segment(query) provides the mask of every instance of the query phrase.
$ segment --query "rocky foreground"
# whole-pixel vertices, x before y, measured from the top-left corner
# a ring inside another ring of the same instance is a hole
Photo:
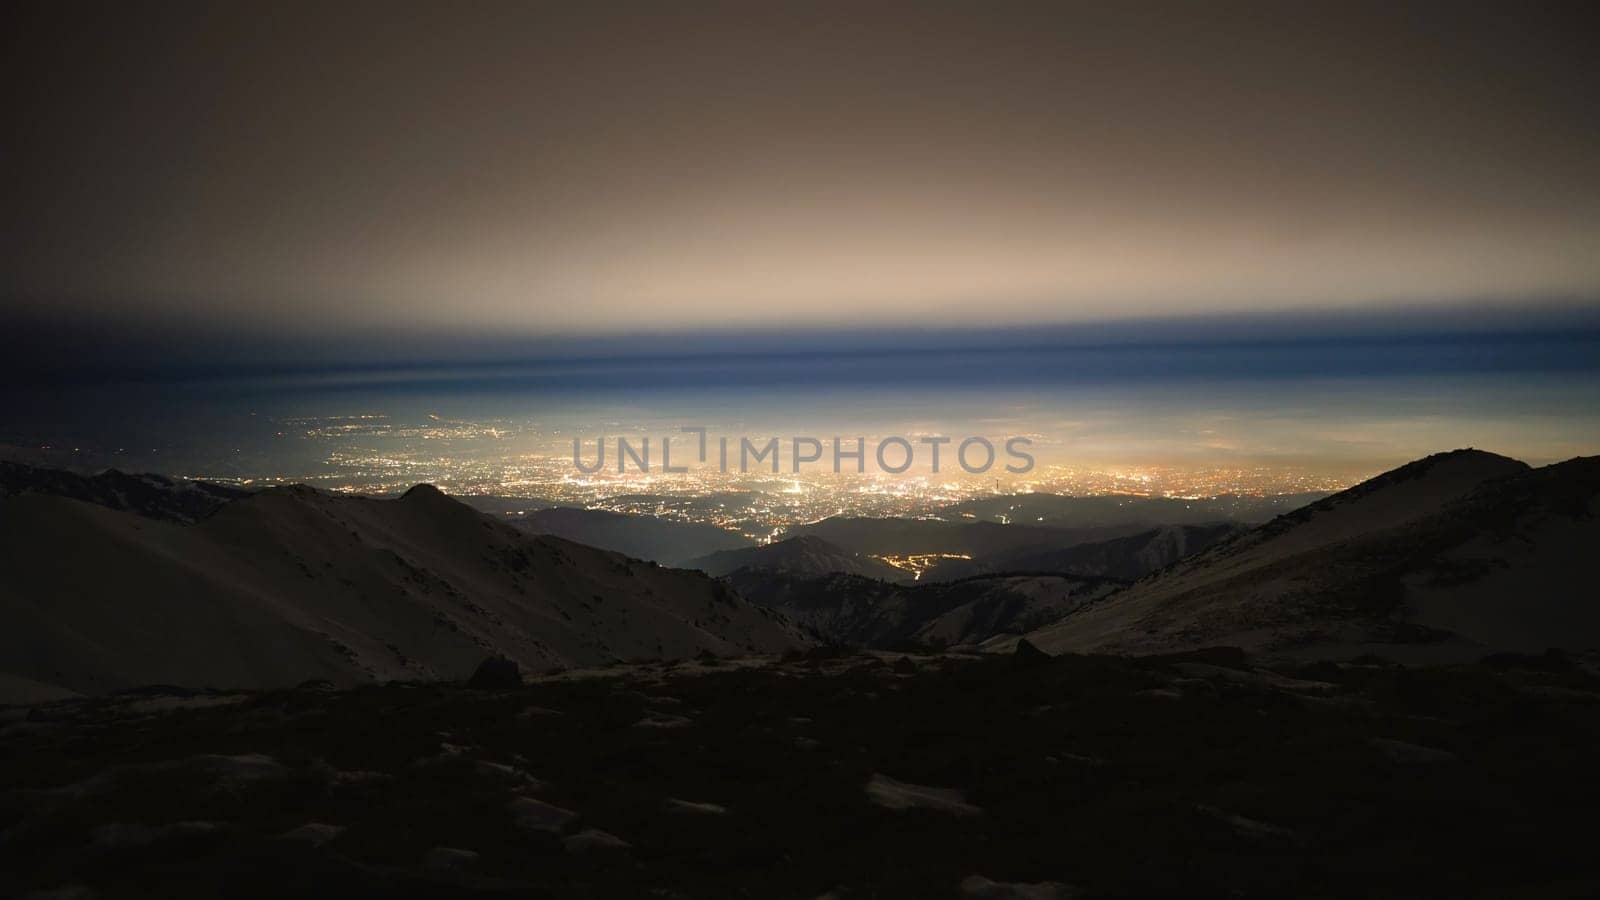
[[[222,694],[151,690],[0,711],[0,896],[218,897],[514,895],[604,897],[1574,897],[1600,893],[1589,820],[1600,801],[1600,680],[1584,661],[1558,655],[1493,657],[1472,665],[1411,670],[1375,661],[1265,669],[1226,649],[1163,658],[1037,657],[809,653],[785,659],[622,666],[493,690],[429,684]]]

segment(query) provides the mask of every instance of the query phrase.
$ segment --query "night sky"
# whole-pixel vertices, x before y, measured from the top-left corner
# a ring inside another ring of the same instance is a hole
[[[1600,135],[1592,31],[1572,8],[1542,4],[1178,6],[938,5],[529,4],[8,4],[2,29],[5,109],[1,295],[8,321],[107,334],[215,331],[292,340],[333,335],[550,336],[820,329],[1009,328],[1132,319],[1408,309],[1449,322],[1464,308],[1592,310],[1600,281]]]

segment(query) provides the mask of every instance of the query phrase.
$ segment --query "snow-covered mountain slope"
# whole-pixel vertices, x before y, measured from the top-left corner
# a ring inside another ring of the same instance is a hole
[[[1502,649],[1586,648],[1600,645],[1600,606],[1594,602],[1590,553],[1600,542],[1600,458],[1582,458],[1535,470],[1507,458],[1470,450],[1434,455],[1378,477],[1210,548],[1030,635],[1031,641],[1050,652],[1081,651],[1156,652],[1222,643],[1260,650],[1311,654],[1385,649],[1419,658]]]
[[[530,536],[458,503],[429,486],[418,486],[396,501],[327,495],[305,487],[273,488],[227,503],[195,525],[161,521],[67,497],[31,493],[0,499],[0,671],[12,676],[83,693],[150,683],[240,687],[277,686],[319,677],[345,684],[394,678],[463,678],[487,655],[506,655],[531,670],[625,659],[776,652],[804,642],[780,616],[742,602],[726,587],[696,572],[671,570],[556,538]]]

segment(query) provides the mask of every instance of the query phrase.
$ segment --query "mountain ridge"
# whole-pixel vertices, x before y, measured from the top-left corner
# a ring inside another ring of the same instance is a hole
[[[645,515],[557,506],[528,512],[512,517],[503,517],[503,521],[532,534],[548,534],[666,565],[686,567],[691,560],[718,551],[739,549],[753,546],[752,542],[740,534],[705,523],[674,520]]]
[[[1208,525],[1167,525],[1118,538],[1065,546],[1033,546],[973,559],[942,562],[925,573],[923,580],[942,582],[984,574],[998,574],[1012,572],[1049,572],[1074,575],[1110,577],[1130,581],[1143,577],[1248,529],[1243,524],[1227,522]]]
[[[894,582],[910,580],[910,574],[874,558],[853,552],[816,535],[801,534],[765,545],[717,552],[685,562],[683,567],[697,569],[715,577],[725,576],[741,569],[764,569],[782,571],[801,576],[818,576],[835,572]]]
[[[554,537],[533,537],[483,515],[431,488],[415,489],[394,501],[331,495],[302,485],[268,488],[224,505],[194,525],[158,520],[72,498],[30,494],[0,500],[0,522],[11,537],[0,548],[0,652],[7,674],[87,694],[150,682],[223,687],[283,686],[314,677],[349,684],[397,679],[465,677],[485,656],[508,656],[530,671],[635,658],[687,658],[703,652],[725,655],[781,651],[807,642],[782,618],[743,603],[722,585],[698,573],[664,568]]]
[[[1584,600],[1582,556],[1556,550],[1600,539],[1600,457],[1579,458],[1539,469],[1493,454],[1469,450],[1430,455],[1225,541],[1029,635],[1031,641],[1050,652],[1169,652],[1217,643],[1283,653],[1390,652],[1413,657],[1480,654],[1490,649],[1541,650],[1548,646],[1600,645],[1600,619]],[[1519,582],[1543,585],[1550,598],[1538,612],[1518,607]],[[1452,613],[1469,602],[1477,616],[1471,624]]]
[[[252,491],[201,481],[177,480],[154,474],[129,474],[113,468],[89,476],[61,469],[0,460],[0,499],[28,494],[71,497],[114,509],[126,510],[149,518],[192,523],[208,516],[224,504],[250,495]]]
[[[742,597],[757,605],[777,610],[826,644],[875,647],[914,645],[928,648],[977,643],[998,633],[1019,633],[1056,619],[1122,585],[1113,579],[1025,573],[977,576],[948,583],[895,583],[844,573],[807,576],[783,570],[746,567],[731,573],[726,579]]]

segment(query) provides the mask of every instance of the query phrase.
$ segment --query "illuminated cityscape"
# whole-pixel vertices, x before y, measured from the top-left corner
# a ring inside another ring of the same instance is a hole
[[[422,423],[402,423],[377,413],[277,421],[277,438],[314,445],[322,463],[305,471],[268,471],[244,474],[190,473],[190,477],[247,485],[302,482],[337,492],[392,496],[425,481],[457,496],[505,498],[493,508],[507,515],[553,506],[569,506],[712,524],[762,541],[774,539],[793,526],[832,517],[933,517],[945,508],[968,501],[1011,494],[1120,495],[1189,499],[1225,496],[1262,497],[1340,490],[1373,473],[1313,470],[1275,463],[1227,466],[1067,463],[1042,461],[1027,475],[1009,475],[999,466],[984,475],[971,475],[948,463],[938,475],[923,466],[898,475],[874,470],[831,472],[831,466],[809,465],[798,472],[722,472],[715,464],[695,465],[691,453],[687,473],[617,471],[611,459],[602,471],[583,475],[573,466],[570,431],[507,419],[462,422],[431,415]],[[915,574],[932,561],[907,558],[884,561]]]

